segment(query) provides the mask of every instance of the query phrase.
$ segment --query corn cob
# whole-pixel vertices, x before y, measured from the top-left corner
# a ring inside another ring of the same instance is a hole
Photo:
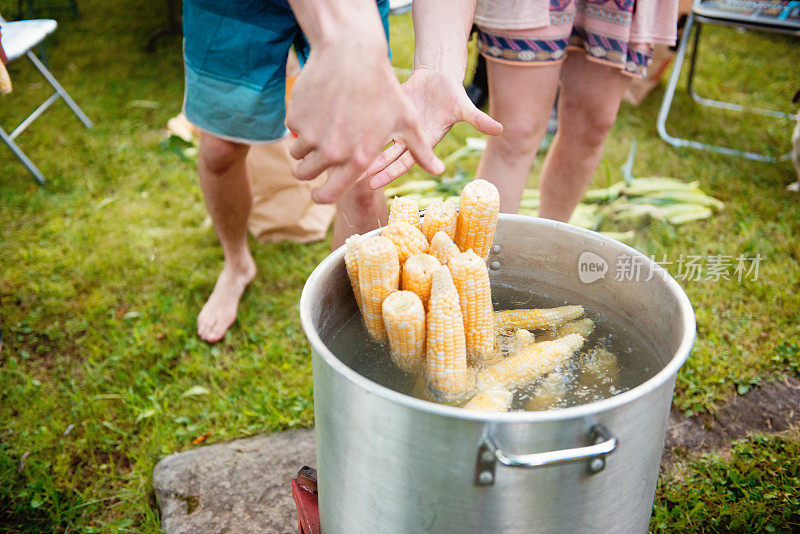
[[[617,364],[617,358],[614,354],[603,348],[597,348],[589,352],[587,359],[583,363],[579,380],[579,385],[582,389],[586,390],[598,398],[605,398],[621,391],[615,387],[618,383],[619,376]]]
[[[494,331],[494,322],[490,283],[488,272],[485,262],[471,250],[451,257],[448,264],[454,283],[459,295],[465,330],[467,354],[473,362],[480,366],[492,358],[493,354],[495,336]]]
[[[464,405],[465,409],[486,411],[507,412],[513,400],[513,395],[508,389],[501,387],[496,387],[476,394],[468,403]]]
[[[429,393],[437,400],[445,402],[455,402],[467,395],[471,389],[470,376],[467,368],[464,326],[458,295],[449,270],[445,267],[440,267],[433,275],[427,322],[426,373]]]
[[[566,394],[566,390],[564,382],[564,374],[555,371],[548,374],[541,382],[538,387],[527,401],[525,407],[529,411],[539,411],[551,409],[561,405]]]
[[[439,231],[432,237],[428,253],[440,260],[442,265],[446,265],[451,257],[460,253],[460,251],[449,236],[444,231]]]
[[[571,334],[560,339],[533,344],[517,354],[478,372],[476,385],[478,392],[498,386],[502,386],[512,389],[521,387],[535,379],[550,372],[570,358],[584,343],[584,338],[578,334]]]
[[[402,371],[410,373],[420,370],[425,358],[425,340],[426,328],[425,313],[422,301],[416,294],[410,291],[395,291],[385,298],[382,305],[382,314],[390,346],[391,359]]]
[[[557,339],[573,333],[581,334],[585,339],[593,332],[595,324],[590,318],[585,317],[567,323],[552,330],[548,330],[541,334],[538,339],[541,341]]]
[[[522,328],[530,330],[545,329],[553,329],[581,316],[584,314],[584,308],[579,305],[542,309],[523,309],[507,310],[495,312],[495,320],[497,325],[500,329],[507,330]]]
[[[382,316],[382,302],[389,294],[398,289],[400,266],[396,247],[390,240],[382,236],[373,236],[362,240],[358,250],[358,264],[359,286],[362,297],[362,314],[367,328],[372,337],[378,340],[383,340],[387,337]]]
[[[433,273],[442,265],[435,257],[428,254],[417,254],[408,258],[403,266],[401,277],[401,289],[414,292],[422,301],[426,310],[430,296]]]
[[[426,238],[430,241],[438,231],[444,231],[452,240],[455,236],[457,219],[458,216],[456,204],[448,199],[447,201],[435,200],[430,205],[425,212],[421,224],[421,229]]]
[[[576,333],[581,335],[585,338],[589,336],[594,331],[595,325],[594,321],[587,317],[571,321],[556,329],[557,337],[563,337],[569,334]]]
[[[514,332],[509,341],[508,354],[510,355],[514,355],[536,342],[536,339],[533,333],[525,329],[519,329]]]
[[[419,229],[420,219],[418,202],[414,199],[403,197],[395,197],[392,202],[390,209],[387,226],[397,222],[405,222]]]
[[[521,350],[532,344],[537,340],[532,332],[524,329],[518,329],[514,331],[496,329],[495,344],[498,355],[498,361],[504,357],[510,356],[515,354]]]
[[[410,256],[421,253],[425,253],[428,249],[428,243],[424,236],[418,227],[413,226],[405,222],[391,222],[381,234],[395,244],[397,250],[401,266]]]
[[[487,257],[495,235],[499,211],[499,193],[495,186],[485,180],[477,179],[467,184],[462,192],[460,199],[456,234],[454,241],[462,252],[471,249],[480,257],[484,259]]]
[[[419,207],[421,211],[426,212],[429,207],[433,204],[437,202],[443,201],[448,199],[438,197],[425,197],[417,200]],[[420,225],[423,224],[421,220]]]
[[[347,272],[358,307],[363,312],[363,308],[361,292],[359,285],[358,254],[359,247],[363,239],[359,234],[355,234],[346,239],[345,243],[346,249],[344,258]]]

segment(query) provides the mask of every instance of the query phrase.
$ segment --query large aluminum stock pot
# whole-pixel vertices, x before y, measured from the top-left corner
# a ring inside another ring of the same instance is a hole
[[[483,413],[435,404],[398,393],[366,379],[341,362],[324,344],[356,309],[345,269],[342,248],[334,252],[317,267],[305,285],[301,299],[301,320],[312,347],[320,517],[323,534],[504,533],[640,533],[647,532],[676,374],[688,355],[695,337],[695,319],[689,300],[676,281],[644,255],[627,246],[593,232],[548,220],[502,214],[489,262],[492,281],[564,297],[606,312],[625,324],[637,327],[653,347],[659,372],[642,384],[614,397],[586,405],[540,412]],[[637,276],[619,276],[615,265],[637,265]]]

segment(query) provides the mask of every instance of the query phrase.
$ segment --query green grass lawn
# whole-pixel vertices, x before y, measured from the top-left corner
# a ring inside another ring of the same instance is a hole
[[[159,532],[159,520],[150,481],[153,466],[164,455],[194,447],[189,442],[207,434],[207,443],[313,424],[310,357],[295,308],[306,276],[328,252],[329,243],[252,245],[260,274],[245,296],[237,323],[222,343],[211,346],[195,337],[195,318],[221,267],[221,251],[206,216],[193,165],[162,149],[165,122],[180,110],[183,88],[180,40],[169,37],[152,56],[142,50],[149,34],[164,23],[161,4],[142,1],[111,2],[81,1],[82,19],[64,18],[46,50],[53,72],[96,124],[87,131],[59,102],[18,139],[50,181],[40,188],[5,146],[0,146],[0,303],[4,347],[0,356],[0,532]],[[762,255],[758,281],[688,281],[683,284],[698,313],[698,344],[679,375],[675,405],[687,413],[711,411],[733,395],[800,369],[800,243],[800,196],[783,191],[795,178],[789,164],[770,165],[670,147],[659,139],[654,128],[663,85],[641,108],[623,107],[596,178],[597,187],[616,181],[633,139],[639,143],[634,173],[699,180],[704,189],[727,203],[713,219],[677,227],[655,222],[638,225],[635,245],[644,252],[677,261],[680,255]],[[798,435],[742,439],[730,453],[698,457],[662,475],[652,525],[656,531],[789,532],[798,527]],[[799,87],[797,41],[709,27],[697,86],[705,94],[741,102],[754,101],[791,112],[790,98]],[[698,108],[681,92],[674,103],[672,130],[711,141],[782,153],[789,148],[790,123]],[[16,92],[0,98],[0,124],[12,126],[49,93],[25,60],[10,65]],[[393,63],[410,69],[413,43],[410,15],[392,18]],[[440,145],[439,154],[450,153],[475,131],[462,124]],[[17,2],[0,0],[0,13],[12,14]],[[467,173],[474,172],[477,157],[459,162]],[[537,184],[539,166],[535,166],[530,185]]]

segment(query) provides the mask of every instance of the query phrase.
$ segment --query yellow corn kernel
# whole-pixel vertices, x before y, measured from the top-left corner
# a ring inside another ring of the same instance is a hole
[[[392,241],[397,248],[400,264],[403,265],[407,258],[416,254],[428,252],[428,243],[424,236],[417,226],[415,227],[405,222],[391,222],[383,231],[381,235]]]
[[[550,373],[544,378],[528,400],[525,406],[527,411],[539,411],[551,409],[561,406],[564,400],[566,393],[566,388],[564,382],[564,374],[555,371]]]
[[[358,264],[359,286],[362,297],[362,314],[367,328],[372,337],[378,340],[386,340],[386,333],[382,316],[382,302],[389,294],[398,289],[400,266],[396,247],[390,240],[382,236],[372,236],[362,240],[358,250]]]
[[[430,241],[438,231],[444,231],[452,240],[455,236],[458,213],[456,204],[452,200],[443,201],[438,199],[433,201],[424,213],[421,224],[421,229],[426,238]]]
[[[557,337],[563,337],[569,334],[576,333],[581,335],[585,338],[589,336],[594,330],[595,325],[591,318],[586,317],[581,319],[571,321],[556,329]]]
[[[576,333],[581,335],[586,339],[593,332],[595,325],[593,320],[587,317],[579,319],[568,322],[552,330],[547,330],[538,336],[539,341],[551,340],[560,338],[572,333]]]
[[[418,202],[414,199],[403,197],[394,197],[390,208],[389,217],[387,225],[397,222],[405,222],[419,229],[420,223],[420,218]]]
[[[471,389],[470,376],[467,366],[464,326],[458,295],[449,270],[445,267],[440,267],[433,275],[431,294],[427,316],[426,365],[428,392],[437,400],[444,402],[455,402],[467,395]]]
[[[518,329],[513,334],[509,342],[509,355],[513,355],[528,347],[536,342],[536,338],[534,334],[525,329]]]
[[[485,261],[471,250],[451,257],[448,263],[448,267],[452,275],[454,283],[459,295],[465,330],[467,354],[474,363],[480,366],[484,365],[488,360],[492,359],[495,339],[494,317],[489,276]]]
[[[513,400],[513,395],[508,389],[501,387],[496,387],[477,393],[464,407],[465,409],[486,411],[505,412],[509,409]]]
[[[531,332],[525,329],[518,329],[513,331],[496,328],[495,339],[495,345],[501,356],[504,357],[512,355],[516,353],[537,341],[536,336]]]
[[[451,257],[460,253],[460,251],[449,236],[444,231],[440,231],[435,233],[431,241],[428,253],[437,258],[442,265],[446,265]]]
[[[497,225],[499,210],[499,192],[494,185],[485,180],[477,179],[467,184],[462,192],[459,203],[459,210],[456,233],[454,241],[462,252],[471,249],[482,259],[486,259],[493,241]]]
[[[385,298],[382,305],[382,313],[389,343],[391,357],[394,363],[404,372],[413,373],[421,368],[425,359],[425,346],[426,326],[425,313],[422,301],[416,294],[410,291],[395,291]]]
[[[603,398],[611,396],[622,391],[618,388],[619,382],[619,376],[617,362],[617,358],[614,354],[603,348],[596,348],[588,352],[586,359],[582,363],[580,370],[579,384],[581,388],[588,391],[592,398]]]
[[[584,314],[584,308],[579,305],[540,309],[523,309],[507,310],[495,312],[495,320],[498,327],[504,330],[511,330],[521,328],[530,330],[545,329],[553,329],[579,317]]]
[[[346,249],[344,258],[345,260],[346,269],[359,310],[363,310],[361,291],[359,286],[358,253],[359,247],[363,239],[359,234],[355,234],[346,239],[345,243]]]
[[[557,367],[567,361],[584,343],[584,338],[578,334],[571,334],[560,339],[533,344],[517,354],[478,372],[477,377],[477,390],[482,391],[497,386],[501,386],[511,389],[516,389],[552,371]]]
[[[401,289],[414,292],[422,301],[426,310],[430,296],[433,274],[437,269],[441,267],[441,263],[434,257],[428,254],[415,254],[407,259],[403,266],[401,276]]]

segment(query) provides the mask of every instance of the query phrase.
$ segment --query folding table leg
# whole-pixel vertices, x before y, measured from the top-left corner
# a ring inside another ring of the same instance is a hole
[[[22,150],[6,132],[0,127],[0,137],[27,168],[39,184],[44,184],[46,180],[44,176]]]
[[[31,61],[64,100],[70,108],[84,125],[88,128],[92,128],[93,125],[91,121],[50,72],[32,52],[28,51],[26,54]]]

